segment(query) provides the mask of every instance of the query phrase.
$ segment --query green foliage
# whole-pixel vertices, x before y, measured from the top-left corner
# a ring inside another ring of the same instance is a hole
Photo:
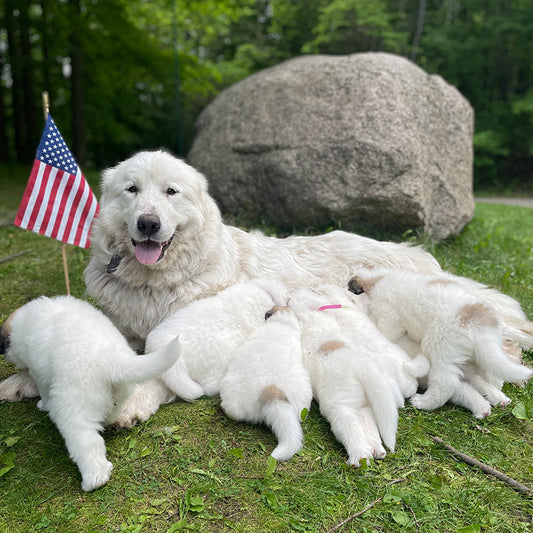
[[[304,53],[350,53],[354,51],[379,50],[394,52],[400,50],[405,38],[404,34],[395,32],[391,22],[391,14],[387,12],[387,0],[375,0],[371,1],[357,0],[336,0],[332,2],[326,2],[321,5],[317,24],[313,30],[316,37],[301,48]]]
[[[27,2],[22,10],[11,0],[0,6],[0,86],[0,98],[7,113],[0,130],[7,137],[1,148],[13,158],[15,105],[16,97],[34,111],[39,107],[41,89],[50,91],[52,112],[64,136],[72,140],[70,55],[73,31],[81,45],[89,161],[98,166],[116,162],[138,149],[163,147],[185,155],[193,140],[195,118],[219,91],[256,71],[304,53],[346,54],[371,50],[410,55],[416,51],[416,62],[430,73],[437,73],[456,86],[471,101],[476,113],[475,160],[475,184],[478,189],[511,184],[516,188],[531,190],[531,172],[533,157],[533,72],[530,59],[533,55],[533,3],[526,0],[474,0],[426,2],[420,43],[415,35],[419,20],[419,0],[396,2],[389,0],[240,0],[136,0],[73,0],[69,2]],[[6,13],[14,12],[17,25],[26,16],[28,37],[25,50],[31,56],[14,62],[9,36],[22,38],[23,30],[8,28]],[[21,87],[10,78],[22,65],[30,65],[31,94],[23,96]],[[36,146],[40,132],[36,125],[30,141]]]

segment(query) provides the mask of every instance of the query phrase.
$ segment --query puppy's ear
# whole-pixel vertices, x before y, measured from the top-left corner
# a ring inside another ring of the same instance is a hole
[[[10,344],[11,326],[11,322],[16,312],[15,311],[7,318],[0,328],[0,354],[6,354],[9,348]]]
[[[364,285],[361,279],[356,276],[354,276],[348,283],[348,287],[349,291],[357,295],[359,295],[365,292]]]
[[[9,335],[5,333],[4,329],[2,326],[0,329],[0,354],[5,354],[7,351],[9,347]]]
[[[10,329],[8,326],[8,322],[6,321],[0,328],[0,354],[4,354],[8,351],[10,343]]]
[[[355,294],[358,295],[371,292],[374,287],[384,276],[378,276],[371,278],[362,279],[362,278],[358,276],[354,276],[348,283],[348,289]]]

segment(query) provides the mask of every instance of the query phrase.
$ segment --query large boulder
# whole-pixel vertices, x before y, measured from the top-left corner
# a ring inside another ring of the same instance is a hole
[[[404,57],[384,53],[363,53],[344,56],[302,56],[256,73],[226,89],[202,112],[197,121],[197,134],[187,160],[207,176],[212,193],[225,213],[244,213],[251,218],[295,227],[324,226],[336,221],[349,230],[361,225],[400,230],[421,228],[432,237],[440,239],[458,234],[472,218],[474,209],[472,170],[473,162],[473,111],[468,101],[454,88],[437,75],[430,75]]]

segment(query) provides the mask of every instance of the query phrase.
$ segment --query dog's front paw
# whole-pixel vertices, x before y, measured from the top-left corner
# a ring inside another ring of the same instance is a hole
[[[347,459],[346,464],[353,467],[358,468],[360,467],[362,462],[366,462],[367,466],[369,464],[371,459],[372,455],[370,452],[370,454],[362,456],[358,456],[350,457]]]
[[[436,407],[429,406],[427,400],[424,396],[424,394],[416,394],[410,398],[410,402],[412,405],[418,409],[425,410],[431,410],[435,408]]]
[[[482,409],[472,411],[473,415],[478,419],[482,419],[485,418],[491,414],[491,410],[490,406],[489,406]]]
[[[511,399],[508,397],[501,391],[495,388],[487,392],[485,397],[492,406],[506,407],[511,403]]]
[[[134,393],[129,397],[123,405],[120,413],[114,423],[115,429],[126,428],[132,428],[136,423],[145,421],[157,411],[159,405],[170,402],[175,398],[175,394],[169,389],[159,380],[152,380],[137,386]]]
[[[21,371],[8,377],[0,383],[0,401],[14,402],[22,400],[26,398],[35,398],[40,395],[35,382],[28,372],[24,371]]]
[[[112,463],[108,461],[104,458],[104,460],[95,462],[86,472],[82,472],[82,482],[81,486],[84,491],[88,492],[102,486],[109,481],[113,467]]]

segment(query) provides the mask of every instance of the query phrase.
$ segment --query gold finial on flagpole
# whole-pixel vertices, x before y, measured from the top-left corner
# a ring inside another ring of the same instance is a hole
[[[70,295],[70,286],[68,268],[67,264],[66,249],[66,245],[63,241],[62,246],[62,254],[64,275],[67,295]],[[49,110],[49,95],[47,91],[42,91],[42,101],[44,118],[45,122],[48,120]]]
[[[42,101],[44,117],[44,120],[47,121],[49,112],[49,95],[47,91],[43,91],[42,94]]]

